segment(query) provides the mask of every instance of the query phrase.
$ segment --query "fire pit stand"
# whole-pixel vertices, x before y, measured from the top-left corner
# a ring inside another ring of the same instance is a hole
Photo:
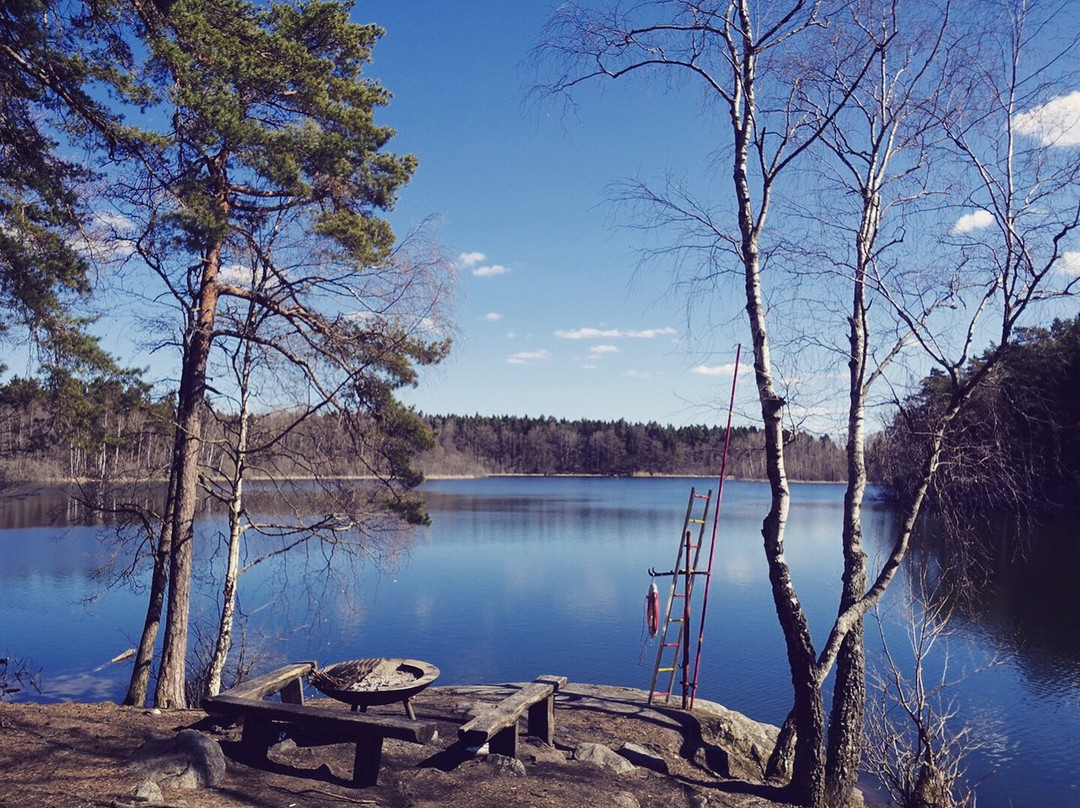
[[[435,681],[440,672],[436,666],[419,660],[399,658],[368,658],[337,663],[326,668],[313,671],[308,675],[309,683],[325,695],[352,705],[352,710],[365,712],[369,706],[382,705],[401,702],[410,718],[415,720],[415,715],[409,699]]]

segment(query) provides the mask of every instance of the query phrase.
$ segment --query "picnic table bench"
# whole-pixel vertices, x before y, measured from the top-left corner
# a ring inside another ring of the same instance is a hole
[[[517,758],[518,746],[518,722],[523,713],[528,710],[527,732],[551,747],[554,740],[554,697],[557,691],[567,683],[567,678],[562,676],[544,675],[527,684],[489,709],[459,728],[459,739],[468,746],[479,747],[488,742],[490,752]]]
[[[376,785],[381,761],[383,739],[389,738],[420,744],[429,743],[436,735],[436,725],[395,716],[385,716],[304,705],[302,678],[315,669],[315,662],[292,664],[242,683],[220,695],[202,700],[202,707],[209,714],[241,720],[243,725],[240,746],[245,761],[258,764],[266,761],[268,748],[276,743],[282,730],[293,731],[320,745],[347,742],[355,743],[353,781],[357,788]],[[266,697],[280,693],[281,702],[266,701]]]

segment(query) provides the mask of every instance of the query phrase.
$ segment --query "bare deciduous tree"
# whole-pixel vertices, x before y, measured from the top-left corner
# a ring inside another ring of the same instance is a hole
[[[874,697],[868,704],[866,769],[882,783],[892,800],[901,808],[975,808],[975,783],[967,781],[967,762],[970,756],[985,745],[985,736],[980,727],[962,719],[953,694],[960,683],[1002,662],[997,654],[977,666],[953,672],[952,655],[948,647],[949,627],[957,602],[943,584],[950,576],[939,572],[931,573],[925,556],[913,563],[906,577],[907,592],[900,613],[892,614],[879,607],[875,609],[882,645],[882,664],[870,678]],[[903,658],[888,642],[885,622],[891,620],[903,626],[907,641]]]
[[[733,183],[730,199],[705,202],[677,185],[655,190],[643,182],[631,185],[625,196],[649,212],[649,227],[671,234],[671,246],[657,253],[692,267],[696,283],[721,283],[734,266],[740,269],[766,443],[767,474],[773,497],[762,531],[775,608],[785,638],[795,703],[774,759],[792,749],[791,800],[813,806],[846,804],[858,770],[866,694],[861,621],[889,586],[903,561],[950,424],[986,373],[960,374],[986,334],[1007,347],[1017,324],[1039,301],[1071,293],[1078,280],[1061,274],[1063,251],[1078,223],[1075,155],[1058,158],[1049,143],[1018,150],[1019,129],[1038,130],[1036,110],[1061,90],[1064,49],[1020,70],[1033,41],[1031,10],[1012,2],[988,3],[981,14],[954,21],[945,6],[911,12],[897,3],[852,1],[825,10],[820,3],[670,0],[597,12],[570,4],[555,13],[538,53],[558,66],[547,92],[564,95],[586,81],[655,73],[688,75],[699,82],[730,124],[723,146]],[[837,352],[847,364],[848,481],[842,542],[845,559],[844,588],[832,628],[820,649],[814,643],[783,552],[789,499],[784,460],[783,421],[785,407],[772,360],[770,334],[792,312],[767,297],[767,282],[777,289],[796,282],[812,287],[831,311],[845,311],[846,344],[836,344],[824,323],[801,342]],[[919,439],[920,486],[903,510],[885,562],[871,576],[862,548],[860,511],[866,485],[865,424],[871,386],[888,376],[900,357],[937,364],[953,383],[947,403]],[[846,208],[807,211],[779,205],[784,189],[804,190],[807,176],[819,187],[839,188]],[[826,733],[822,687],[836,665],[832,720]],[[778,236],[765,224],[778,215],[797,226],[798,235]],[[849,234],[842,261],[832,254],[836,232]],[[807,248],[790,248],[800,236],[817,260],[806,272]],[[974,206],[981,210],[973,220],[957,219]],[[803,183],[790,182],[797,160]],[[1055,20],[1052,8],[1039,25]],[[959,223],[943,225],[943,213]]]

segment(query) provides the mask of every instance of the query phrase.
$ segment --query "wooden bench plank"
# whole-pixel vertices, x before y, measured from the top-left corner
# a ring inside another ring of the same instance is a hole
[[[277,738],[282,725],[294,727],[294,731],[315,733],[323,743],[353,742],[355,746],[353,773],[354,784],[359,787],[376,786],[381,762],[383,741],[386,737],[422,744],[430,742],[437,735],[437,724],[423,723],[395,716],[386,716],[307,706],[300,704],[268,702],[225,694],[204,700],[203,707],[208,713],[243,718],[241,749],[245,758],[254,763],[266,762],[268,748]]]
[[[303,702],[301,678],[311,672],[315,666],[314,661],[291,664],[245,681],[221,694],[223,696],[251,699],[261,699],[282,691],[282,700],[300,704]]]
[[[498,703],[460,728],[458,737],[468,746],[480,746],[487,742],[491,752],[512,757],[517,757],[517,726],[522,713],[529,710],[529,733],[540,738],[545,744],[552,745],[554,722],[554,694],[567,683],[566,677],[550,676],[541,676]]]
[[[204,700],[203,707],[207,712],[217,714],[229,714],[245,717],[257,715],[258,719],[300,724],[313,729],[324,729],[358,737],[378,736],[422,744],[431,741],[436,731],[435,723],[417,722],[403,717],[354,712],[338,709],[251,700],[223,695]]]

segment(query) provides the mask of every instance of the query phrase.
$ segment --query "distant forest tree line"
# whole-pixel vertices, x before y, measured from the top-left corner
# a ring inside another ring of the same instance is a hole
[[[127,384],[113,377],[84,382],[66,378],[61,381],[16,378],[0,387],[0,478],[10,483],[37,482],[160,480],[167,478],[172,455],[175,406],[171,401],[152,397],[149,387],[137,381]],[[361,436],[359,455],[356,420],[333,414],[311,416],[305,412],[281,410],[250,417],[248,427],[251,451],[247,461],[252,479],[302,479],[310,477],[317,466],[320,478],[346,477],[386,473],[387,469],[381,445],[367,453]],[[232,450],[240,419],[236,414],[219,412],[207,403],[208,416],[199,446],[199,467],[203,476],[219,479],[232,473],[235,454]]]
[[[713,426],[681,426],[588,420],[475,415],[471,416],[432,416],[427,419],[435,432],[436,446],[421,457],[421,465],[429,475],[500,473],[515,474],[580,474],[626,476],[638,474],[705,476],[719,473],[725,441],[725,428]],[[844,451],[830,437],[791,432],[788,459],[791,473],[795,479],[833,481],[844,478]],[[762,434],[756,426],[733,428],[727,466],[728,476],[743,479],[764,479],[765,469]]]
[[[14,378],[0,389],[0,470],[9,481],[45,481],[151,479],[168,473],[174,408],[169,402],[152,398],[149,388],[136,379],[101,378],[87,383],[60,376],[45,380]],[[433,433],[433,446],[418,457],[418,465],[428,476],[482,476],[488,474],[572,474],[626,476],[637,474],[707,476],[719,473],[726,431],[716,426],[679,426],[540,417],[435,415],[422,417]],[[252,446],[260,445],[259,435],[278,436],[250,458],[255,478],[260,468],[276,477],[307,477],[309,464],[317,464],[324,475],[345,477],[370,473],[372,457],[356,458],[352,441],[341,440],[342,425],[334,415],[308,417],[290,428],[291,412],[279,411],[251,418]],[[790,471],[796,479],[833,481],[843,479],[844,457],[841,448],[829,437],[794,432],[790,436]],[[761,480],[765,474],[761,432],[754,426],[733,428],[728,464],[729,477]],[[230,473],[230,441],[236,418],[215,411],[203,435],[200,466],[210,475]]]
[[[940,510],[1075,510],[1080,481],[1080,316],[1055,322],[1048,328],[1026,328],[967,410],[952,427],[931,497]],[[151,395],[150,388],[134,376],[106,375],[87,383],[60,372],[43,379],[14,378],[0,387],[0,474],[9,481],[53,481],[152,478],[166,473],[170,456],[174,406]],[[552,417],[424,415],[433,435],[432,447],[420,455],[418,465],[428,476],[480,476],[488,474],[711,475],[719,472],[725,437],[723,427],[557,419]],[[293,415],[283,410],[252,418],[253,445],[259,445],[258,435],[282,435],[256,454],[252,465],[276,476],[305,477],[310,463],[341,477],[370,473],[341,435],[342,425],[334,415],[311,417],[289,428]],[[934,372],[906,399],[889,427],[870,442],[871,479],[883,485],[891,498],[901,501],[910,496],[912,476],[920,460],[913,451],[919,432],[943,403],[944,380]],[[844,450],[831,437],[789,432],[787,462],[794,479],[829,481],[844,479]],[[734,427],[727,465],[730,478],[762,479],[765,475],[762,436],[757,426]],[[235,429],[235,417],[215,411],[204,436],[200,458],[207,473],[229,473],[230,430]],[[966,372],[975,372],[982,358],[975,358]]]

